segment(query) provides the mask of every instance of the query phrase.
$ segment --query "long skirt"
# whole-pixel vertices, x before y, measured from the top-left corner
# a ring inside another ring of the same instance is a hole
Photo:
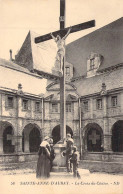
[[[39,178],[48,178],[50,175],[50,161],[47,156],[47,155],[42,154],[40,155],[39,156],[37,163],[36,177]]]

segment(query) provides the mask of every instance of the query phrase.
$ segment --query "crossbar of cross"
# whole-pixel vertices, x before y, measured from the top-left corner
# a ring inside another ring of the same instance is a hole
[[[59,75],[60,81],[60,129],[61,139],[64,139],[66,136],[66,115],[65,117],[66,112],[65,103],[66,105],[65,98],[65,56],[64,54],[63,60],[60,61],[60,67],[62,67],[63,71],[61,78]],[[58,35],[60,35],[61,39],[65,36],[68,31],[69,28],[65,28],[65,0],[60,0],[60,15],[59,19],[60,25],[60,30],[53,32],[52,33],[53,36],[52,35],[51,37],[51,33],[46,34],[42,36],[37,37],[35,38],[35,42],[36,44],[42,42],[49,40],[53,38],[54,35],[55,38]],[[93,20],[86,22],[82,23],[72,26],[71,27],[70,33],[72,33],[87,29],[95,26],[95,20]],[[47,77],[45,72],[37,71],[37,73],[43,77],[48,78],[48,74],[47,73]],[[51,76],[51,74],[49,74],[49,79]],[[64,49],[65,51],[65,46]]]
[[[91,20],[91,21],[86,22],[72,26],[71,25],[71,29],[70,33],[72,33],[87,29],[95,26],[95,20]],[[44,35],[43,35],[35,38],[35,42],[36,44],[42,42],[52,39],[51,34],[49,33]],[[69,27],[62,29],[61,29],[57,31],[51,33],[55,36],[59,35],[58,34],[62,37],[64,37],[67,32],[68,32],[69,28]]]

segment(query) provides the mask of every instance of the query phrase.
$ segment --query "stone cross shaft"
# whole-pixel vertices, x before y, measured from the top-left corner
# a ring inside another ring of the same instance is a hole
[[[66,106],[65,95],[65,53],[63,59],[61,62],[60,66],[61,66],[63,71],[62,76],[59,76],[60,84],[60,129],[61,139],[67,138],[66,137],[66,111],[65,104]],[[36,44],[38,43],[52,39],[51,33],[55,38],[58,35],[62,38],[66,35],[69,29],[69,27],[67,28],[65,28],[65,0],[60,0],[60,15],[59,19],[60,25],[60,30],[40,36],[35,38],[35,42]],[[83,23],[72,26],[71,27],[70,33],[78,32],[79,31],[90,28],[95,26],[95,20],[93,20]],[[41,72],[36,70],[37,73],[43,77],[46,78],[46,74],[45,72]],[[51,77],[51,74],[49,74],[49,77]],[[56,78],[57,80],[57,77]]]

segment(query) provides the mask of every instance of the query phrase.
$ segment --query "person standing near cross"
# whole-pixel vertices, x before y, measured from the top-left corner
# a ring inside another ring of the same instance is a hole
[[[65,55],[65,40],[70,33],[72,27],[70,27],[66,35],[65,35],[62,39],[60,35],[55,36],[57,37],[53,36],[52,32],[51,35],[52,39],[53,38],[57,45],[58,50],[57,51],[56,60],[58,60],[60,64],[60,71],[63,76],[63,59]]]
[[[65,148],[63,139],[66,138],[66,108],[65,89],[65,40],[67,36],[71,33],[77,32],[82,30],[90,28],[95,26],[95,20],[93,20],[79,24],[73,26],[69,28],[65,28],[65,13],[66,1],[64,0],[60,0],[60,15],[59,19],[60,25],[60,30],[53,32],[53,34],[51,33],[46,34],[42,36],[36,37],[35,38],[35,43],[37,44],[41,42],[49,40],[53,38],[55,41],[57,45],[58,49],[56,57],[56,63],[58,58],[58,65],[61,70],[62,74],[62,75],[57,76],[57,79],[60,80],[60,131],[61,145],[54,145],[56,146],[55,149],[60,151],[58,152],[56,150],[56,156],[54,162],[55,166],[57,162],[57,166],[63,166],[63,162],[61,157],[59,157],[59,153],[60,153],[64,150],[61,149]],[[45,72],[34,69],[37,73],[45,78],[46,78],[46,74]],[[62,39],[62,35],[65,34],[66,32],[66,34]],[[53,76],[55,77],[56,75],[54,74]],[[50,77],[51,77],[50,73],[49,76]],[[59,33],[60,35],[60,36],[58,35]],[[57,63],[56,64],[57,66]],[[65,166],[65,163],[64,164]]]

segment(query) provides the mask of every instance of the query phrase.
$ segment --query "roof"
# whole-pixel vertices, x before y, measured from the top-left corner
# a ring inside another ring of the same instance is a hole
[[[30,95],[32,94],[36,95],[40,95],[40,94],[45,92],[46,86],[46,80],[41,78],[40,76],[30,72],[29,70],[23,67],[22,67],[11,61],[8,61],[4,59],[0,59],[0,87],[4,88],[4,91],[6,87],[7,89],[8,90],[12,90],[10,91],[17,90],[19,82],[20,83],[21,83],[23,88],[23,92],[26,93],[30,93]]]
[[[43,42],[36,44],[35,43],[35,37],[37,37],[40,35],[34,32],[30,31],[29,32],[20,50],[16,56],[16,59],[15,59],[18,64],[22,64],[30,70],[35,69],[49,73],[52,73],[52,68],[54,65],[56,53],[56,45],[53,40],[51,40]]]
[[[0,66],[7,67],[5,68],[10,68],[15,70],[27,73],[31,73],[30,72],[28,69],[16,64],[15,62],[14,64],[14,62],[3,59],[0,58]]]
[[[86,78],[82,78],[81,80],[77,81],[74,82],[75,86],[77,87],[77,91],[80,96],[92,95],[91,94],[102,92],[101,91],[102,87],[102,83],[105,83],[106,85],[106,90],[109,90],[118,89],[122,87],[123,87],[123,68],[119,68],[119,69],[98,75],[92,77]]]
[[[95,31],[85,36],[74,41],[66,46],[66,59],[68,62],[73,64],[74,68],[74,77],[78,77],[81,76],[86,75],[87,69],[87,59],[89,56],[91,52],[98,53],[96,54],[101,54],[104,58],[103,62],[99,68],[99,70],[102,70],[109,67],[114,66],[118,64],[123,63],[123,54],[122,56],[123,48],[123,17],[119,19]]]

